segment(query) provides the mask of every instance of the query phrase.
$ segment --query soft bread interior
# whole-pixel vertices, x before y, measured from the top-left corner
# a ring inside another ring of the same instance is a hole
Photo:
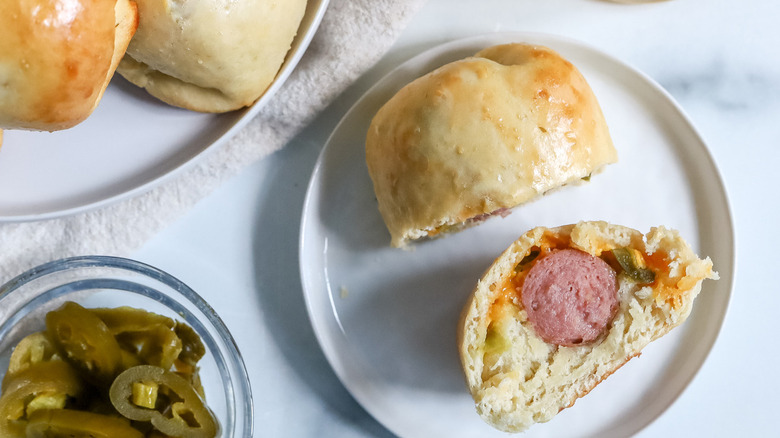
[[[646,236],[635,230],[602,222],[583,222],[578,224],[553,229],[537,228],[525,234],[500,256],[484,275],[463,311],[459,332],[459,344],[463,369],[479,415],[490,425],[507,432],[523,431],[535,423],[549,421],[562,409],[572,406],[576,399],[585,395],[600,382],[641,351],[650,342],[664,335],[687,319],[704,278],[718,279],[709,259],[700,260],[677,232],[661,227],[652,229]],[[664,253],[668,262],[668,270],[657,274],[657,285],[640,286],[623,274],[618,275],[619,310],[602,338],[589,345],[566,347],[548,344],[536,335],[518,296],[508,301],[498,299],[507,277],[528,253],[530,249],[551,235],[569,238],[571,246],[597,256],[610,249],[624,247],[635,248],[647,254]]]

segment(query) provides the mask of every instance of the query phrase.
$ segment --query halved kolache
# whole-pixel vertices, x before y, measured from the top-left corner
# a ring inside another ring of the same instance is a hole
[[[513,208],[561,186],[581,182],[618,159],[602,110],[590,86],[574,65],[547,47],[517,43],[489,47],[470,57],[447,64],[411,82],[394,95],[374,116],[366,137],[366,160],[381,214],[390,233],[392,246],[402,247],[417,239],[439,236],[478,223],[489,216],[506,214]]]
[[[521,432],[536,423],[549,421],[561,410],[571,406],[650,343],[685,321],[705,279],[718,279],[710,258],[700,259],[677,232],[663,227],[652,228],[646,235],[629,228],[604,222],[582,222],[555,228],[537,227],[524,234],[496,259],[480,280],[463,310],[458,330],[459,352],[468,387],[475,401],[477,413],[491,426],[507,432]]]

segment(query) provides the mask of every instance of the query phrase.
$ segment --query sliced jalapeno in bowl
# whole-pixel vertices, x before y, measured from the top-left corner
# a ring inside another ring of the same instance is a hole
[[[177,374],[159,367],[148,365],[140,365],[124,371],[114,380],[109,393],[112,404],[121,415],[131,420],[149,422],[159,431],[169,436],[199,438],[214,438],[217,433],[217,422],[193,386],[185,379]],[[140,390],[144,395],[139,401],[138,386],[146,388],[153,387],[153,391]],[[166,396],[152,398],[148,395],[152,393]]]
[[[63,353],[88,379],[103,383],[110,382],[118,373],[122,360],[119,344],[106,325],[100,318],[75,302],[67,302],[58,309],[47,314],[46,319],[47,333],[50,339]]]
[[[25,429],[28,422],[28,416],[37,411],[53,408],[62,408],[69,398],[78,397],[84,390],[84,384],[76,371],[68,363],[58,360],[36,363],[24,369],[9,378],[4,379],[0,399],[0,437],[6,438],[25,437]]]
[[[84,411],[65,409],[38,410],[31,415],[25,430],[27,438],[65,438],[78,437],[101,438],[144,438],[144,434],[132,427],[126,419]]]
[[[123,371],[141,366],[157,367],[178,378],[160,383],[150,380],[133,381],[130,403],[138,409],[154,410],[166,418],[161,424],[185,430],[183,437],[216,436],[223,438],[240,438],[253,436],[252,400],[247,373],[235,343],[225,325],[211,307],[185,284],[159,269],[134,261],[120,258],[87,256],[59,260],[36,267],[0,286],[0,364],[9,364],[0,368],[0,438],[35,436],[57,437],[61,436],[122,437],[169,438],[178,436],[173,429],[159,430],[149,421],[130,420],[119,413],[110,398],[110,386]]]

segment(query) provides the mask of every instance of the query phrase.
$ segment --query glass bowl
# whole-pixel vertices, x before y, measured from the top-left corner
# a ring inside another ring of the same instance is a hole
[[[74,301],[88,308],[130,306],[166,316],[185,323],[194,329],[203,342],[207,352],[199,363],[201,378],[207,404],[219,421],[221,438],[251,437],[253,428],[253,414],[250,384],[243,360],[233,339],[224,323],[210,306],[188,286],[165,272],[140,262],[122,258],[101,256],[82,256],[53,261],[29,270],[0,287],[0,380],[6,372],[13,347],[26,335],[44,329],[46,313],[59,307],[66,301]]]

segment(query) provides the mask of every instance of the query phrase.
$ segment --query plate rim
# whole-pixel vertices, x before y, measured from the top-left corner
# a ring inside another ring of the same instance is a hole
[[[6,214],[0,213],[0,223],[20,223],[62,218],[103,208],[146,193],[174,178],[186,170],[191,168],[232,138],[256,116],[268,103],[289,78],[308,49],[319,28],[329,4],[330,0],[320,0],[310,11],[308,2],[304,17],[311,13],[311,22],[304,33],[297,33],[291,44],[299,44],[298,50],[287,56],[273,81],[260,97],[250,106],[234,111],[244,112],[236,121],[215,140],[190,157],[169,170],[158,175],[145,182],[101,199],[76,203],[72,207],[55,208],[45,212],[37,213]]]
[[[446,52],[450,52],[467,45],[482,42],[489,44],[528,40],[535,41],[544,40],[548,43],[530,42],[534,44],[561,43],[580,48],[607,59],[623,68],[643,82],[674,108],[680,121],[685,124],[697,141],[697,149],[707,160],[706,166],[714,172],[714,178],[717,182],[717,193],[727,213],[723,220],[729,232],[725,244],[728,260],[719,260],[722,265],[718,269],[722,281],[727,278],[726,285],[722,287],[727,293],[723,296],[717,325],[709,335],[708,343],[699,363],[694,367],[689,378],[679,387],[655,416],[631,432],[638,433],[652,424],[671,408],[696,378],[712,352],[729,313],[737,272],[737,239],[732,206],[726,185],[721,172],[705,140],[688,115],[672,95],[651,77],[631,64],[583,41],[567,36],[543,32],[500,31],[469,35],[425,48],[398,64],[375,82],[350,106],[330,133],[317,157],[306,189],[301,216],[298,245],[299,255],[299,274],[308,316],[319,345],[331,367],[341,383],[369,415],[394,434],[401,430],[374,413],[364,402],[365,391],[356,391],[352,384],[344,378],[345,370],[340,356],[333,345],[333,340],[324,338],[326,329],[323,322],[313,307],[310,282],[311,274],[307,274],[305,260],[309,243],[305,234],[312,215],[309,211],[317,207],[312,204],[316,189],[315,184],[323,169],[323,163],[333,138],[355,111],[409,65],[427,60]],[[347,336],[334,310],[329,313],[341,330],[341,335]],[[326,287],[332,300],[333,294],[329,283]]]

